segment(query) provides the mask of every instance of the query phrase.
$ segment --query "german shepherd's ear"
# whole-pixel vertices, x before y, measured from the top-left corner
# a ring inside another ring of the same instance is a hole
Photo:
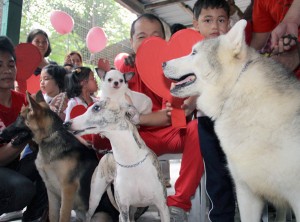
[[[35,100],[37,103],[44,102],[45,102],[43,94],[42,93],[40,89],[36,94],[35,96]]]
[[[26,97],[29,104],[29,106],[33,113],[34,112],[35,112],[41,109],[41,107],[33,98],[30,94],[30,93],[26,91]]]

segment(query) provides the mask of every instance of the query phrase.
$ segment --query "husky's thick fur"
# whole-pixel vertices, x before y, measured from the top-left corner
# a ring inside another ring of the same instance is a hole
[[[71,121],[71,130],[77,131],[78,135],[87,134],[100,134],[108,138],[111,142],[115,164],[113,164],[104,157],[101,160],[98,167],[93,176],[91,187],[90,207],[87,219],[93,214],[95,208],[107,186],[114,181],[115,193],[116,200],[120,213],[120,221],[125,222],[133,221],[133,211],[129,209],[132,207],[145,207],[151,205],[156,205],[160,213],[161,221],[166,222],[170,221],[169,211],[166,202],[166,191],[163,183],[163,179],[158,160],[156,156],[146,145],[140,136],[135,125],[131,123],[130,119],[137,111],[133,106],[109,98],[106,98],[92,105],[83,115],[77,117]]]
[[[52,111],[49,108],[43,99],[43,96],[39,90],[36,96],[36,102],[27,92],[27,99],[29,103],[29,107],[24,107],[21,114],[26,124],[32,132],[34,141],[38,144],[39,148],[37,158],[35,162],[38,170],[46,186],[49,202],[49,217],[50,221],[69,222],[72,208],[76,211],[76,218],[85,222],[85,215],[88,209],[90,190],[90,185],[92,174],[98,163],[95,153],[84,145],[72,134],[63,128],[63,121]]]
[[[228,165],[235,183],[242,222],[259,222],[265,199],[280,207],[287,205],[291,206],[295,213],[297,220],[300,220],[300,83],[293,75],[280,65],[271,59],[261,56],[245,44],[244,37],[245,20],[240,20],[227,34],[214,39],[206,40],[196,44],[191,54],[184,57],[172,60],[163,64],[164,72],[166,77],[177,81],[176,85],[171,91],[174,96],[183,97],[198,95],[197,107],[215,120],[215,129],[228,160]]]

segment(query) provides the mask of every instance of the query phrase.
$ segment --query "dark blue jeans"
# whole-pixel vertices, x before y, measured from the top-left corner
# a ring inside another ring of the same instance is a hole
[[[34,183],[24,176],[16,171],[5,167],[0,167],[0,215],[4,213],[21,210],[30,203],[32,199],[35,194],[35,187]]]
[[[227,167],[226,168],[227,163],[225,155],[221,147],[217,136],[214,130],[214,122],[210,118],[206,117],[198,117],[198,130],[200,141],[200,146],[205,165],[206,177],[206,191],[208,196],[210,200],[210,206],[209,217],[212,222],[234,222],[235,208],[235,198],[233,189],[233,185],[231,177]]]

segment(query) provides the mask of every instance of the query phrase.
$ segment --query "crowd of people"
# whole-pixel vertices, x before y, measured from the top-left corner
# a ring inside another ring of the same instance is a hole
[[[145,142],[158,156],[168,153],[183,153],[179,175],[174,187],[176,193],[167,197],[172,222],[183,222],[188,221],[187,215],[191,208],[191,199],[195,193],[205,169],[206,172],[206,189],[210,202],[209,219],[213,222],[234,222],[236,204],[234,186],[226,165],[226,159],[214,130],[214,122],[202,113],[200,109],[196,111],[195,98],[187,98],[183,106],[187,117],[197,111],[197,118],[188,118],[186,128],[177,128],[172,126],[169,109],[163,108],[167,102],[150,89],[143,81],[136,67],[135,60],[135,54],[143,41],[149,37],[154,36],[166,39],[166,32],[162,22],[155,14],[141,14],[131,25],[130,38],[134,53],[125,60],[120,69],[121,72],[135,72],[134,77],[127,83],[130,89],[144,94],[150,98],[153,104],[152,113],[140,115],[138,131]],[[246,31],[250,46],[268,55],[292,71],[300,79],[300,57],[297,45],[299,41],[300,9],[300,0],[286,0],[284,5],[274,0],[253,0],[244,15],[237,7],[233,1],[219,0],[197,0],[193,8],[193,28],[200,33],[206,39],[214,38],[226,33],[235,22],[244,17],[248,19],[248,27]],[[39,89],[43,92],[45,100],[51,109],[59,115],[62,120],[67,121],[74,117],[72,111],[78,104],[87,108],[97,100],[98,85],[94,73],[91,68],[84,66],[82,56],[79,51],[72,51],[66,55],[64,64],[60,65],[47,59],[51,52],[50,40],[46,32],[40,29],[35,29],[28,34],[27,41],[38,48],[42,56],[42,60],[35,71],[27,81],[27,90],[34,95]],[[22,216],[22,221],[46,221],[48,207],[46,188],[35,166],[34,161],[38,152],[30,140],[26,140],[20,145],[16,146],[9,142],[0,141],[0,217],[12,213]],[[0,36],[0,131],[16,120],[23,105],[27,105],[25,95],[15,90],[16,71],[16,57],[13,44],[7,36]],[[94,135],[85,137],[97,149],[107,149],[110,142]],[[172,28],[172,34],[179,30],[189,28],[176,23]],[[22,211],[26,206],[26,211]]]

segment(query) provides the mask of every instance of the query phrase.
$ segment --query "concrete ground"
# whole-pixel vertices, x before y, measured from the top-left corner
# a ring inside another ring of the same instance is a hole
[[[178,178],[180,166],[180,160],[170,160],[170,164],[171,180],[172,187],[167,189],[168,196],[174,194],[174,185],[177,178]],[[137,222],[160,222],[160,218],[157,210],[156,207],[152,206],[150,206],[147,212],[146,212],[141,216]],[[275,215],[274,211],[272,211],[268,213],[269,222],[273,222],[275,219]],[[239,214],[238,213],[238,209],[236,212],[235,222],[240,222]],[[295,219],[288,219],[285,221],[290,222],[295,222]],[[15,222],[21,222],[21,220],[15,220]],[[264,219],[263,222],[268,222],[268,221]],[[191,222],[199,222],[197,221],[188,221]]]

